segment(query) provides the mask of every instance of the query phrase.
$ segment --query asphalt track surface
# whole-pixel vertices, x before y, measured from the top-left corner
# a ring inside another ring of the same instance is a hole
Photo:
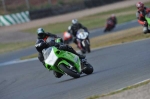
[[[89,54],[87,54],[87,58],[88,62],[92,64],[94,68],[93,74],[89,75],[83,75],[77,79],[73,79],[72,77],[64,75],[62,78],[55,78],[52,72],[45,69],[39,61],[35,59],[35,60],[25,62],[17,63],[6,65],[0,65],[0,99],[84,99],[88,97],[93,95],[102,94],[115,90],[131,85],[146,79],[149,79],[150,75],[150,60],[149,62],[150,56],[150,39],[143,40],[114,46],[112,46],[100,49],[94,50]],[[4,59],[1,63],[7,61],[5,60],[8,56],[10,58],[6,60],[15,60],[22,56],[29,54],[35,51],[32,47],[28,49],[23,50],[25,51],[20,50],[17,54],[17,52],[5,54],[6,55],[1,55],[0,59]],[[25,53],[26,50],[31,52]],[[22,55],[18,54],[24,52]],[[10,56],[14,54],[16,56]]]

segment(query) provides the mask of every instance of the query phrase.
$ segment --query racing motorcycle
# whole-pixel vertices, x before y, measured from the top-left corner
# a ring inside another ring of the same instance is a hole
[[[149,26],[150,26],[150,11],[149,13],[145,15],[145,19],[146,19]]]
[[[106,23],[106,25],[104,31],[104,32],[111,31],[115,26],[115,25],[112,20],[108,20]]]
[[[76,34],[77,40],[77,45],[79,49],[80,49],[83,54],[87,52],[90,53],[91,52],[89,38],[88,40],[89,33],[87,32],[83,29],[79,29],[77,32],[77,36]]]
[[[85,73],[86,74],[88,75],[93,73],[93,69],[92,65],[87,62],[86,60],[83,62],[82,63],[78,56],[72,53],[67,51],[59,50],[58,48],[54,47],[50,47],[48,48],[47,48],[43,50],[42,51],[44,57],[44,61],[47,69],[52,70],[64,75],[68,75],[74,78],[79,78],[81,74]],[[54,41],[58,43],[59,43],[62,41],[59,38]],[[45,41],[48,43],[50,41],[49,38]]]
[[[69,44],[72,40],[72,35],[66,31],[63,33],[63,39],[65,44]]]

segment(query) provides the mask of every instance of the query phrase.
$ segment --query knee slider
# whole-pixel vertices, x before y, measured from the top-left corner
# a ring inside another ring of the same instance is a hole
[[[143,30],[144,34],[148,33],[148,31],[147,27],[144,27]]]

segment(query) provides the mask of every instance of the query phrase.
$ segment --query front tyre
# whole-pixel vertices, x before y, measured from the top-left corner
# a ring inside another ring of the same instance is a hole
[[[79,78],[80,76],[80,74],[79,73],[72,70],[68,67],[63,64],[59,64],[61,65],[59,66],[61,70],[68,74],[70,76],[75,78]]]
[[[85,42],[85,48],[88,53],[92,52],[91,51],[89,43],[86,39]]]

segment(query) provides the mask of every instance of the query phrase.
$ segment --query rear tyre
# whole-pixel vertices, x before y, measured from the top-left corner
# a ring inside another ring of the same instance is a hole
[[[59,66],[62,71],[63,71],[72,77],[77,78],[81,77],[80,76],[80,74],[72,70],[68,67],[63,64],[59,64],[61,65]]]

